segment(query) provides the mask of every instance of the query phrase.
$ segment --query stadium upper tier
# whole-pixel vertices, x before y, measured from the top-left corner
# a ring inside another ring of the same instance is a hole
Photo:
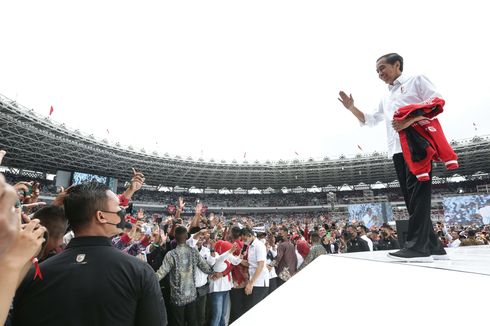
[[[77,130],[71,130],[0,95],[0,147],[10,152],[3,162],[7,166],[46,172],[55,174],[57,170],[76,171],[113,177],[123,181],[129,179],[131,174],[130,168],[134,167],[144,172],[146,176],[146,183],[154,185],[223,189],[252,189],[310,187],[315,185],[319,187],[338,187],[344,184],[356,185],[362,182],[368,184],[393,182],[396,178],[392,162],[385,154],[376,153],[348,158],[300,161],[302,160],[268,162],[216,162],[190,158],[172,157],[121,146],[83,134]],[[470,140],[453,142],[453,146],[458,155],[461,166],[457,171],[446,171],[442,164],[437,164],[433,174],[444,179],[456,174],[470,176],[480,172],[490,173],[490,137],[476,137]]]

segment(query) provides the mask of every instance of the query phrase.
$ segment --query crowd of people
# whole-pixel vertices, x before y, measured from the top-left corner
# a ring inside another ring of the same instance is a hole
[[[130,204],[144,183],[144,174],[134,171],[129,187],[117,195],[103,184],[92,182],[75,185],[63,190],[49,206],[39,201],[39,184],[35,182],[18,182],[11,187],[0,174],[0,287],[2,288],[0,322],[6,321],[6,325],[136,325],[228,325],[234,321],[322,255],[369,251],[399,249],[396,230],[389,224],[367,227],[362,220],[354,221],[324,212],[287,215],[271,214],[256,216],[230,215],[207,213],[202,202],[197,203],[191,198],[191,205],[182,196],[176,199],[174,211],[156,214],[130,209]],[[434,224],[434,229],[444,247],[488,244],[490,233],[489,225],[458,225],[446,226],[441,222]],[[192,215],[184,214],[186,206],[193,206]],[[0,151],[0,162],[5,152]]]

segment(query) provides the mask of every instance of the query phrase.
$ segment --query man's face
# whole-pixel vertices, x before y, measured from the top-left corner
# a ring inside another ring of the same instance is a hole
[[[117,212],[121,210],[119,203],[119,199],[112,191],[108,190],[107,193],[107,202],[105,211],[108,211],[103,213],[106,220],[111,223],[116,224],[120,223],[121,220]],[[118,228],[114,225],[105,223],[105,228],[109,238],[110,237],[116,235],[124,231]]]
[[[352,227],[348,227],[347,231],[350,233],[351,233],[352,237],[353,238],[354,238],[358,235],[357,234],[356,230]]]
[[[279,230],[279,234],[283,239],[286,235],[287,237],[287,232],[285,232],[282,228],[280,229]]]
[[[387,84],[393,84],[393,83],[401,74],[401,72],[399,68],[400,64],[397,60],[394,65],[387,63],[385,58],[384,58],[377,61],[376,66],[376,70],[378,74],[378,77]]]
[[[244,242],[248,245],[250,245],[253,239],[253,237],[251,236],[244,236],[242,237]]]

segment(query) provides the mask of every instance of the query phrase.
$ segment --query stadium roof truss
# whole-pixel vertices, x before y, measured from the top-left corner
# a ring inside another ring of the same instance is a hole
[[[47,117],[42,116],[0,95],[0,147],[10,152],[3,163],[9,167],[27,169],[55,174],[57,170],[76,171],[114,177],[123,182],[131,177],[131,166],[145,173],[147,184],[169,186],[175,189],[195,187],[202,189],[267,189],[271,190],[318,187],[325,191],[336,191],[344,185],[358,185],[352,188],[365,188],[364,184],[369,185],[381,183],[393,188],[396,177],[392,161],[385,156],[377,153],[349,158],[299,161],[255,162],[232,163],[187,159],[158,155],[123,147],[118,144],[111,144],[106,140],[98,140],[91,136],[84,135],[77,130],[70,130],[62,124],[55,123]],[[470,140],[451,142],[459,157],[460,167],[456,173],[467,176],[490,174],[490,137],[476,137]],[[446,171],[442,163],[434,166],[434,175],[443,180],[454,175],[455,171]]]

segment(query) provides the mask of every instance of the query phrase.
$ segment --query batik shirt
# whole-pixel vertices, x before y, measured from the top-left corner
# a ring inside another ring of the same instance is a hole
[[[166,275],[170,273],[171,299],[172,303],[178,306],[183,306],[193,301],[197,298],[197,294],[195,280],[195,272],[197,267],[206,274],[211,274],[213,270],[200,255],[198,251],[186,244],[180,244],[173,250],[167,253],[161,266],[156,273],[159,280],[163,279]]]
[[[318,257],[327,253],[326,252],[325,248],[320,244],[318,244],[313,246],[302,264],[299,269],[300,270],[306,266]]]

